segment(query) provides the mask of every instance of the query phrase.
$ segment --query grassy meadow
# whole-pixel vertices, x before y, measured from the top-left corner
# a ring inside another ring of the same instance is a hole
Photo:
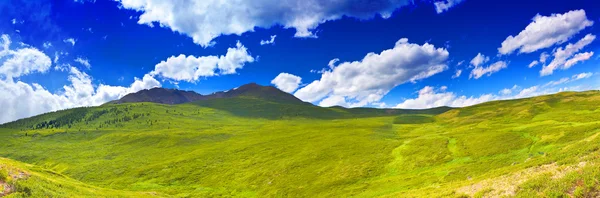
[[[177,105],[146,103],[109,104],[97,107],[79,108],[44,114],[0,126],[0,193],[9,197],[502,197],[595,197],[600,195],[600,138],[600,91],[568,92],[525,99],[491,102],[459,109],[442,108],[419,111],[325,108],[305,104],[263,100],[259,98],[243,97],[201,101]]]

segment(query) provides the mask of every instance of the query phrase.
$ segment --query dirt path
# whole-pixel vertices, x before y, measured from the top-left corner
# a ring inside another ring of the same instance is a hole
[[[14,187],[10,185],[5,182],[0,180],[0,197],[3,197],[8,195],[14,192]]]

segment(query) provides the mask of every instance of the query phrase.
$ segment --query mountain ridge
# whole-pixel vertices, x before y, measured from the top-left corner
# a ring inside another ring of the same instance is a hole
[[[176,105],[149,103],[113,104],[96,107],[84,107],[59,111],[0,125],[0,164],[10,164],[0,171],[0,184],[13,175],[32,175],[8,184],[17,187],[13,194],[34,197],[69,195],[76,196],[89,191],[89,196],[108,197],[139,197],[147,194],[156,197],[188,196],[193,197],[233,196],[272,197],[282,194],[298,197],[330,197],[345,196],[368,197],[433,197],[490,195],[499,197],[507,193],[520,197],[534,197],[546,195],[570,195],[570,189],[582,188],[590,195],[598,194],[600,159],[600,122],[600,91],[567,92],[521,99],[488,102],[463,108],[456,108],[442,113],[402,110],[387,115],[388,109],[326,107],[286,104],[251,98],[261,90],[242,91],[240,97],[200,101]],[[6,167],[21,170],[7,172]]]
[[[176,89],[162,88],[156,87],[154,88],[141,90],[137,92],[128,94],[117,100],[111,101],[105,104],[135,103],[140,102],[150,102],[164,104],[179,104],[204,100],[224,98],[243,97],[253,98],[282,103],[305,103],[291,94],[282,91],[272,86],[265,86],[254,83],[250,83],[228,90],[215,92],[207,95],[203,95],[193,91],[188,91]]]

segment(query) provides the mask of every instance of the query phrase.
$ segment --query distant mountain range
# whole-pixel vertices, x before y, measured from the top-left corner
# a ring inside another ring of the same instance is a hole
[[[160,88],[155,88],[143,90],[137,92],[128,94],[121,98],[121,99],[109,102],[109,104],[133,103],[140,102],[149,102],[165,104],[179,104],[203,100],[223,98],[246,97],[281,103],[296,103],[300,104],[304,102],[290,94],[282,91],[272,86],[262,86],[252,82],[230,90],[217,92],[208,95],[204,95],[191,91],[186,91],[174,89]]]
[[[391,109],[369,108],[364,107],[358,108],[347,108],[339,106],[324,108],[301,100],[290,94],[272,86],[264,86],[254,83],[250,83],[230,90],[217,92],[208,95],[204,95],[191,91],[186,91],[174,89],[158,88],[154,88],[133,93],[127,95],[118,100],[108,102],[107,104],[116,104],[131,103],[148,102],[173,105],[187,103],[228,111],[240,116],[276,118],[283,116],[304,116],[316,118],[324,118],[359,117],[381,115],[379,116],[398,114],[440,114],[454,108],[449,107],[439,107],[428,109]]]

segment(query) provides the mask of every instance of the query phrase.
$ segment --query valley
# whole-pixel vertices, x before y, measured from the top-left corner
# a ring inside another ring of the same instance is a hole
[[[235,96],[202,100],[173,105],[143,102],[108,104],[96,107],[77,108],[49,113],[0,125],[0,180],[10,185],[12,189],[8,197],[72,197],[76,196],[117,197],[389,197],[448,197],[513,196],[520,197],[543,196],[598,196],[600,170],[600,141],[597,137],[600,130],[600,91],[568,92],[523,99],[491,102],[464,108],[444,108],[416,110],[325,108],[294,100],[269,88],[259,87]],[[13,180],[20,173],[28,176]]]

